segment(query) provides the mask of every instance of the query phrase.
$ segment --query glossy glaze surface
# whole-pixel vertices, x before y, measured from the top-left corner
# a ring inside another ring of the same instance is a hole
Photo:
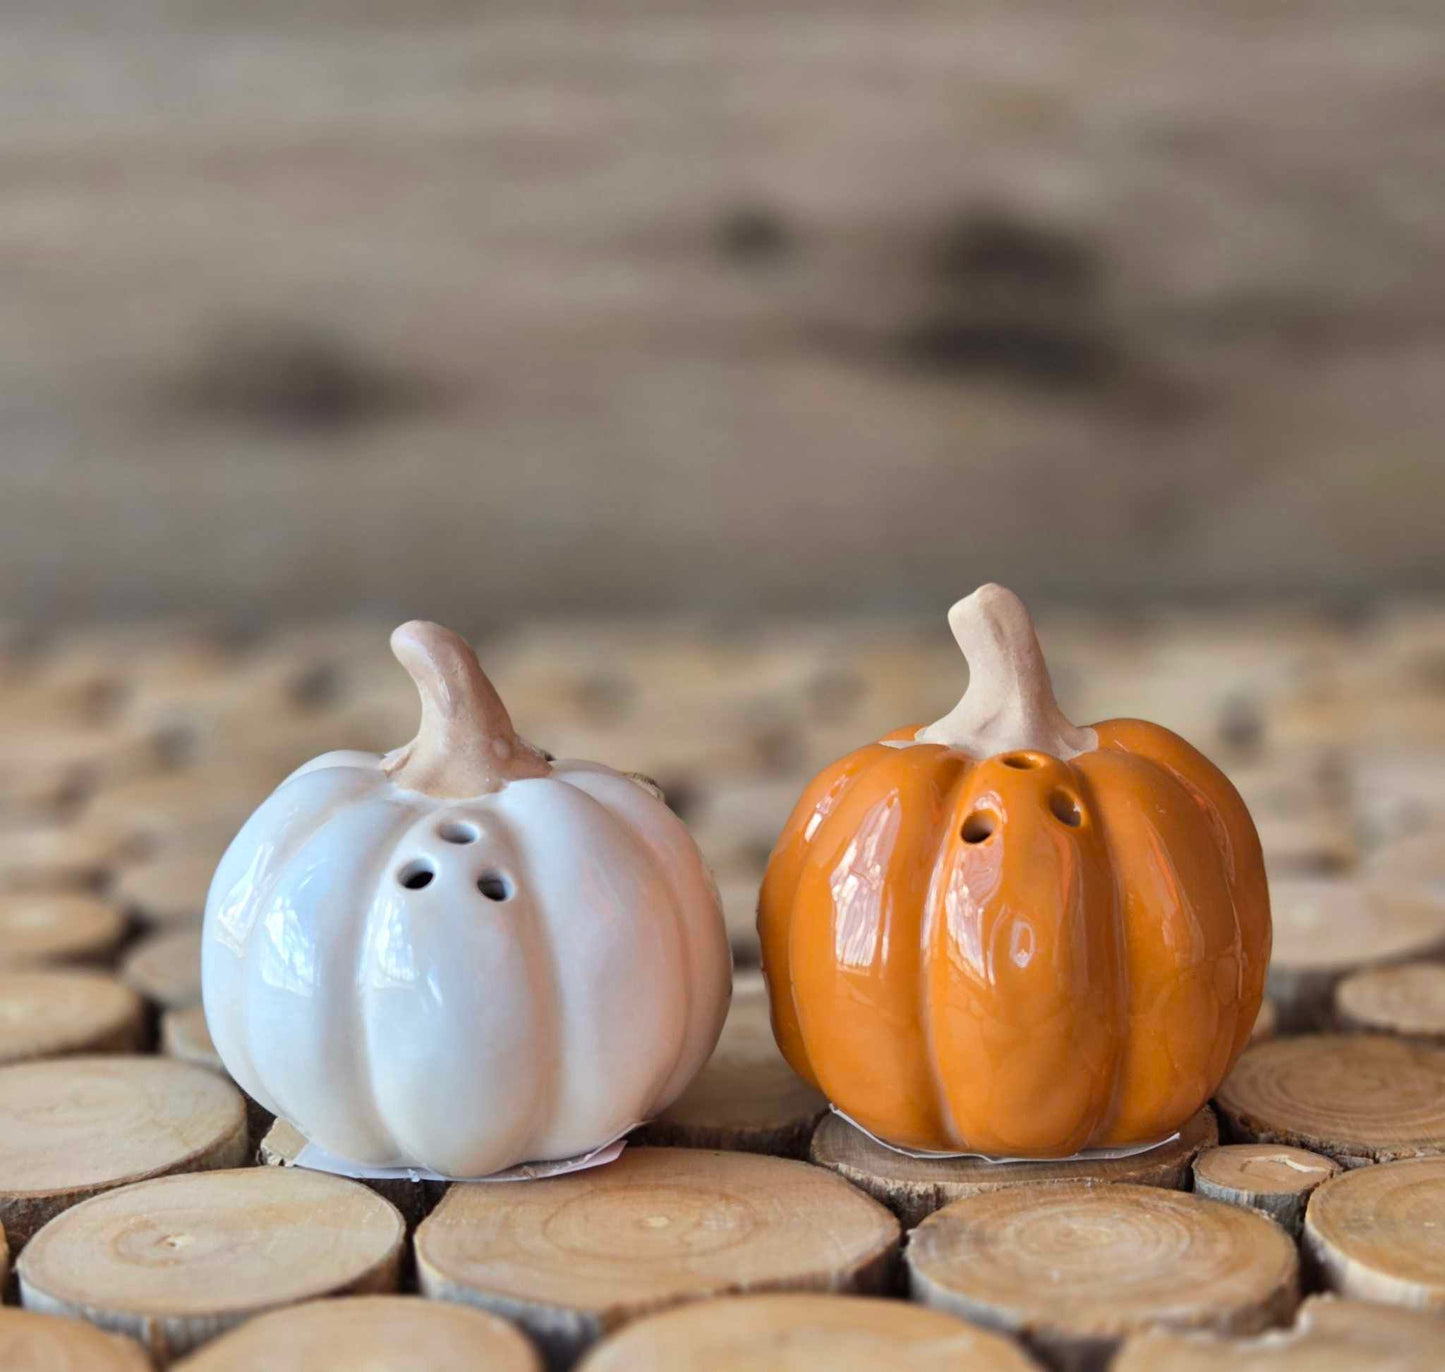
[[[1261,1000],[1270,943],[1268,899],[1258,838],[1243,801],[1219,769],[1171,731],[1136,720],[1111,720],[1094,726],[1094,746],[1063,759],[1030,747],[978,758],[904,730],[854,752],[820,774],[801,797],[774,851],[759,901],[759,927],[777,1040],[792,1066],[870,1132],[907,1147],[1041,1157],[1160,1139],[1172,1133],[1208,1099],[1246,1043]]]
[[[226,1068],[246,1091],[328,1151],[365,1164],[423,1166],[451,1176],[480,1176],[523,1161],[562,1158],[589,1150],[670,1104],[710,1056],[730,995],[730,957],[715,888],[689,833],[649,786],[603,766],[582,762],[526,763],[527,776],[496,776],[484,794],[458,798],[411,789],[397,778],[397,757],[341,751],[318,758],[290,776],[241,829],[215,873],[206,908],[202,966],[207,1023]]]

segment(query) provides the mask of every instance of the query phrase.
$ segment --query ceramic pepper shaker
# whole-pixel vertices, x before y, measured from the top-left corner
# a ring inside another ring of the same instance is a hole
[[[466,642],[441,626],[417,621],[397,628],[391,646],[421,692],[421,725],[413,742],[385,756],[349,751],[327,753],[297,770],[260,806],[228,848],[209,890],[203,936],[204,1003],[212,1038],[229,1072],[248,1093],[331,1153],[363,1165],[424,1167],[449,1176],[481,1176],[524,1161],[561,1159],[587,1152],[670,1104],[705,1062],[718,1036],[730,996],[730,957],[716,891],[695,844],[651,784],[594,763],[552,760],[516,734],[508,712]]]
[[[826,768],[804,791],[772,855],[760,896],[759,931],[776,1037],[787,1059],[841,1110],[884,1141],[920,1150],[1057,1158],[1095,1147],[1148,1144],[1169,1136],[1207,1101],[1247,1042],[1261,999],[1272,936],[1260,840],[1241,797],[1221,772],[1185,741],[1161,726],[1125,718],[1076,727],[1060,711],[1029,615],[1013,593],[989,584],[952,607],[950,624],[970,667],[969,688],[956,708],[933,725],[901,729]]]

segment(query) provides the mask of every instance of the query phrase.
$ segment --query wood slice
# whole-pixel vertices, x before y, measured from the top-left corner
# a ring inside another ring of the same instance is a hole
[[[738,1150],[804,1158],[816,1123],[829,1106],[825,1097],[795,1074],[778,1050],[771,1029],[768,1000],[760,975],[738,977],[722,1035],[710,1060],[678,1100],[654,1120],[633,1133],[634,1143]]]
[[[1304,1251],[1327,1288],[1362,1299],[1445,1311],[1445,1158],[1425,1158],[1360,1169],[1327,1181],[1314,1194],[1307,1209],[1303,1234]]]
[[[94,1194],[144,1178],[172,1172],[236,1166],[246,1157],[246,1118],[239,1091],[213,1073],[169,1059],[115,1056],[28,1063],[0,1068],[0,1219],[15,1251],[49,1218]]]
[[[1335,1019],[1342,1029],[1383,1033],[1445,1045],[1445,963],[1412,963],[1362,971],[1342,980],[1335,989]]]
[[[757,931],[757,906],[761,877],[743,876],[719,880],[718,886],[729,941],[736,964],[741,967],[756,967],[760,958],[760,947]]]
[[[0,1366],[7,1372],[151,1372],[152,1363],[140,1346],[130,1339],[103,1331],[81,1321],[17,1309],[0,1308]]]
[[[906,1255],[912,1295],[922,1302],[1022,1337],[1055,1368],[1101,1368],[1121,1339],[1150,1327],[1199,1328],[1228,1333],[1254,1333],[1288,1319],[1298,1300],[1298,1260],[1294,1245],[1279,1227],[1249,1211],[1157,1187],[1065,1185],[1007,1188],[964,1198],[931,1215],[913,1232]]]
[[[863,1297],[801,1294],[750,1296],[695,1302],[635,1321],[598,1344],[581,1362],[578,1372],[635,1372],[646,1367],[674,1372],[711,1372],[729,1368],[790,1369],[826,1368],[831,1372],[870,1372],[882,1368],[911,1372],[1029,1372],[1038,1365],[1010,1340],[941,1312],[904,1302]]]
[[[1289,815],[1256,815],[1257,828],[1268,872],[1285,876],[1321,875],[1344,872],[1355,866],[1358,860],[1359,849],[1353,826],[1346,815],[1318,811]]]
[[[125,786],[165,765],[164,747],[157,731],[126,725],[91,724],[66,721],[38,727],[10,722],[0,723],[0,807],[19,815],[48,816],[99,784]]]
[[[57,640],[47,644],[34,663],[34,680],[48,692],[67,699],[110,701],[119,696],[127,706],[134,694],[151,689],[181,691],[224,678],[231,656],[204,625],[181,619],[160,619],[73,627]]]
[[[1203,1335],[1152,1331],[1128,1340],[1109,1372],[1298,1372],[1439,1372],[1441,1339],[1445,1339],[1445,1324],[1430,1314],[1318,1294],[1304,1300],[1293,1328],[1246,1339],[1224,1339]]]
[[[975,1158],[943,1159],[915,1159],[882,1145],[836,1114],[826,1116],[815,1131],[810,1150],[810,1161],[834,1171],[887,1206],[910,1229],[942,1207],[961,1198],[1014,1186],[1069,1183],[1121,1183],[1177,1189],[1186,1186],[1191,1162],[1201,1150],[1218,1145],[1219,1133],[1213,1113],[1205,1106],[1184,1127],[1175,1139],[1148,1152],[1118,1159],[994,1163]]]
[[[1327,1155],[1349,1166],[1445,1152],[1445,1049],[1371,1035],[1324,1035],[1276,1039],[1248,1047],[1215,1098],[1231,1141],[1290,1144]]]
[[[541,1361],[535,1349],[513,1325],[481,1310],[409,1296],[371,1295],[304,1302],[254,1318],[216,1339],[177,1365],[187,1372],[355,1372],[359,1369],[413,1369],[417,1372],[539,1372]]]
[[[383,752],[416,727],[416,701],[414,695],[400,719],[388,718],[366,704],[306,711],[279,718],[263,706],[241,702],[229,718],[218,718],[201,727],[194,740],[197,765],[211,774],[230,765],[249,773],[259,769],[272,783],[262,791],[251,793],[256,805],[296,768],[323,753],[337,749]]]
[[[86,894],[28,894],[0,896],[0,967],[69,962],[108,962],[112,957],[126,931],[126,921],[120,910],[108,901]]]
[[[305,683],[319,675],[339,690],[353,689],[359,684],[368,684],[377,678],[385,681],[397,668],[388,648],[388,637],[394,626],[389,618],[348,617],[293,621],[278,627],[250,649],[243,665],[245,678],[293,683],[286,690],[295,699],[306,694]],[[261,692],[268,700],[275,692],[268,685]]]
[[[1388,888],[1417,891],[1428,898],[1439,900],[1445,899],[1445,827],[1436,824],[1429,828],[1380,847],[1372,853],[1366,866],[1366,872],[1373,881]],[[1436,784],[1441,785],[1437,772]]]
[[[146,1039],[146,1006],[139,995],[112,977],[98,971],[69,969],[61,970],[17,970],[0,972],[0,1064],[79,1053],[122,1053],[140,1050]]]
[[[428,1296],[480,1305],[522,1324],[553,1362],[566,1365],[597,1338],[640,1314],[689,1300],[730,1293],[778,1290],[880,1291],[890,1283],[901,1237],[898,1223],[886,1210],[839,1179],[800,1162],[738,1152],[629,1147],[617,1161],[604,1167],[527,1183],[456,1183],[415,1234],[419,1287]]]
[[[1262,1002],[1251,1032],[1250,1042],[1255,1042],[1274,1037],[1278,1030],[1278,1010],[1272,1001],[1267,998]]]
[[[1289,1033],[1329,1027],[1334,985],[1344,976],[1361,968],[1445,955],[1445,902],[1418,893],[1387,890],[1355,880],[1272,880],[1270,886],[1274,939],[1268,981],[1269,997],[1276,1003],[1280,1032]]]
[[[81,813],[81,823],[118,832],[156,852],[192,847],[200,841],[211,843],[218,856],[226,841],[222,836],[235,834],[254,810],[284,778],[287,770],[265,762],[249,763],[226,761],[159,773],[96,791]]]
[[[1253,760],[1230,765],[1228,776],[1258,824],[1267,820],[1286,820],[1298,817],[1313,819],[1323,816],[1348,816],[1352,811],[1353,794],[1348,767],[1336,748],[1285,750],[1271,748]]]
[[[167,1009],[195,1005],[201,1001],[201,929],[198,925],[156,934],[138,943],[122,962],[121,975],[124,981],[147,999]]]
[[[431,1211],[447,1190],[448,1183],[434,1180],[413,1181],[407,1178],[361,1178],[361,1183],[383,1197],[403,1215],[409,1231],[415,1228]],[[293,1167],[307,1141],[289,1121],[277,1118],[272,1121],[261,1139],[257,1158],[264,1167]]]
[[[251,1316],[276,1307],[324,1295],[394,1291],[398,1286],[405,1227],[394,1207],[356,1182],[301,1169],[246,1168],[160,1177],[94,1197],[60,1214],[31,1239],[17,1265],[22,1303],[28,1308],[77,1317],[136,1338],[162,1366]]]
[[[82,827],[65,824],[48,824],[0,830],[0,892],[27,892],[72,890],[98,887],[127,856],[130,848],[124,837],[98,827]]]
[[[203,1006],[196,1005],[165,1011],[161,1018],[161,1051],[168,1056],[206,1068],[230,1079],[224,1064],[214,1046],[207,1025]],[[275,1122],[275,1115],[243,1091],[248,1125],[248,1136],[254,1152]]]
[[[749,879],[754,887],[754,900],[774,844],[810,778],[808,774],[751,779],[705,787],[689,817],[689,827],[713,870]]]
[[[162,852],[145,863],[122,868],[109,891],[112,897],[146,924],[164,925],[199,921],[204,912],[207,893],[220,856],[203,847],[198,850],[183,849],[175,852]]]
[[[165,1011],[161,1019],[161,1049],[166,1055],[222,1073],[226,1070],[210,1036],[203,1005],[198,1004]]]
[[[1437,854],[1445,821],[1445,750],[1408,747],[1400,751],[1352,752],[1353,808],[1358,826],[1377,843],[1365,865],[1369,873],[1384,872],[1392,883],[1408,884],[1411,848],[1400,852],[1398,847],[1424,831],[1435,830],[1433,845]],[[1437,884],[1445,883],[1445,873],[1436,857]]]
[[[1281,1145],[1259,1144],[1238,1144],[1205,1150],[1193,1163],[1194,1192],[1200,1196],[1256,1210],[1279,1223],[1291,1235],[1298,1238],[1308,1197],[1317,1186],[1340,1171],[1340,1164],[1322,1155]]]

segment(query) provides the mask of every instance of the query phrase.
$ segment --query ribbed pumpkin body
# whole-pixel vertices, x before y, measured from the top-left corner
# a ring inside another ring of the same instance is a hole
[[[227,850],[211,883],[202,932],[202,978],[207,1026],[227,1070],[245,1091],[324,1150],[363,1165],[428,1169],[452,1177],[479,1177],[529,1161],[556,1160],[596,1149],[671,1104],[708,1060],[727,1014],[732,964],[717,889],[696,845],[651,781],[597,764],[553,759],[516,734],[510,716],[465,639],[437,624],[411,620],[392,634],[392,650],[418,686],[422,719],[415,739],[385,756],[353,751],[329,752],[298,769],[258,808]]]
[[[1171,1134],[1208,1099],[1247,1042],[1261,1000],[1270,947],[1268,895],[1258,837],[1243,801],[1222,772],[1168,729],[1129,719],[1095,725],[1098,746],[1066,760],[1029,748],[979,759],[940,744],[914,742],[915,728],[863,747],[822,772],[803,793],[772,855],[760,898],[759,927],[776,1037],[790,1064],[859,1124],[886,1141],[915,1149],[1045,1157],[1159,1140]]]
[[[204,922],[202,968],[208,1028],[229,1073],[263,1107],[290,1120],[308,1140],[359,1164],[425,1167],[450,1176],[479,1176],[526,1161],[557,1159],[588,1151],[666,1107],[701,1069],[716,1042],[730,998],[730,957],[717,896],[695,843],[662,801],[631,778],[594,763],[557,761],[547,777],[515,780],[498,792],[464,800],[439,800],[395,787],[371,753],[326,754],[298,770],[258,809],[224,855],[211,887]],[[490,895],[478,883],[484,872],[499,883]]]

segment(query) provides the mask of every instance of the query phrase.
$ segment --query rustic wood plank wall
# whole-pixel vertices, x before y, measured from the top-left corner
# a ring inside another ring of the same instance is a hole
[[[1435,3],[1188,4],[1147,0],[692,5],[418,0],[313,5],[11,0],[0,17],[0,565],[14,617],[209,611],[250,620],[367,605],[471,623],[552,609],[938,606],[986,576],[1054,596],[1356,591],[1441,584],[1445,333],[1445,19]]]

